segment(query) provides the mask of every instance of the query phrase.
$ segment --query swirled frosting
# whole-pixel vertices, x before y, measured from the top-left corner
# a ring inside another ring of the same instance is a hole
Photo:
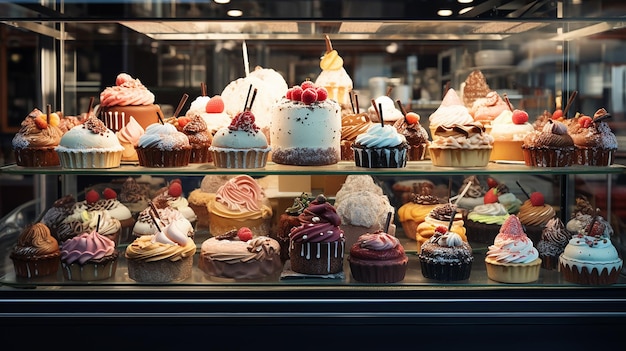
[[[179,231],[170,228],[171,224],[163,228],[159,233],[152,235],[144,235],[137,238],[126,248],[125,257],[130,260],[140,260],[148,262],[167,260],[174,262],[179,261],[187,257],[194,255],[196,251],[196,246],[192,238],[187,237],[183,237]]]
[[[198,96],[190,105],[189,109],[184,116],[189,117],[200,116],[204,121],[207,126],[208,131],[213,135],[218,130],[223,127],[227,127],[232,121],[230,115],[223,111],[219,112],[215,112],[209,113],[206,112],[206,106],[209,101],[212,98],[208,96]]]
[[[209,204],[209,208],[210,212],[225,218],[244,219],[257,219],[262,218],[266,219],[272,217],[272,209],[266,203],[265,193],[258,183],[251,177],[247,175],[239,175],[230,179],[217,190],[215,200]]]
[[[568,128],[568,132],[574,142],[575,145],[581,147],[598,147],[604,149],[618,149],[618,144],[617,139],[610,127],[604,120],[607,116],[611,117],[603,107],[595,112],[591,123],[587,126],[580,125],[578,122],[580,116],[571,121]]]
[[[273,259],[280,251],[280,244],[275,240],[266,236],[258,236],[246,241],[234,240],[220,240],[218,236],[206,240],[202,243],[201,250],[201,254],[213,260],[220,261],[231,264],[242,262],[257,261],[263,261]]]
[[[330,242],[343,241],[343,230],[340,230],[341,220],[334,207],[322,196],[319,196],[311,202],[307,208],[299,217],[301,225],[292,229],[289,236],[292,242],[319,243],[326,243]]]
[[[48,123],[47,124],[46,128],[41,129],[35,122],[35,118],[42,114],[41,110],[35,109],[21,122],[21,127],[12,140],[12,146],[16,149],[21,149],[29,147],[36,148],[54,147],[59,145],[63,132],[59,128]]]
[[[189,122],[183,127],[183,133],[188,137],[190,145],[194,148],[202,148],[207,147],[211,145],[213,139],[212,135],[209,131],[207,126],[204,120],[199,116],[193,116]]]
[[[42,222],[36,223],[25,228],[18,237],[16,246],[13,249],[11,255],[18,257],[33,257],[57,254],[59,253],[59,246],[57,240],[52,236],[49,228]]]
[[[540,133],[536,131],[527,135],[524,139],[524,146],[531,147],[570,147],[575,145],[572,138],[568,133],[566,125],[561,122],[553,120],[549,120],[544,126]]]
[[[186,148],[190,148],[189,138],[183,133],[178,131],[172,124],[167,123],[165,124],[155,123],[150,125],[146,128],[145,133],[139,138],[138,147],[143,148],[156,148],[169,151],[182,149]]]
[[[350,255],[349,260],[357,259],[377,261],[402,260],[406,259],[406,254],[398,239],[394,236],[382,231],[371,233],[367,233],[360,236],[350,249]]]
[[[419,256],[420,259],[429,263],[443,264],[456,263],[469,263],[473,262],[472,249],[468,242],[464,240],[462,236],[452,231],[448,231],[444,233],[437,232],[421,245]]]
[[[406,138],[402,135],[391,125],[372,124],[368,129],[366,133],[361,134],[356,137],[355,143],[369,148],[376,148],[395,147],[407,143]]]
[[[539,206],[534,206],[530,200],[526,200],[521,206],[519,211],[517,215],[522,224],[526,225],[535,226],[542,226],[546,224],[549,220],[555,216],[555,211],[553,207],[547,204]]]
[[[548,222],[542,232],[541,239],[537,244],[537,249],[539,253],[543,255],[556,256],[561,254],[571,238],[571,234],[567,231],[563,222],[558,217],[554,217]]]
[[[42,218],[41,222],[48,226],[51,230],[56,230],[57,226],[64,221],[66,217],[72,213],[74,205],[76,201],[72,194],[68,194],[56,200],[50,208],[46,212]]]
[[[502,113],[501,112],[510,110],[508,103],[502,99],[502,97],[495,91],[490,91],[485,97],[475,100],[470,110],[470,114],[473,116],[474,120],[485,124],[489,123]]]
[[[128,219],[132,217],[130,210],[126,206],[116,199],[101,199],[93,203],[88,203],[85,201],[78,203],[77,202],[77,206],[84,206],[87,211],[107,211],[110,216],[119,220],[124,220]]]
[[[153,104],[155,100],[154,94],[147,89],[141,82],[139,79],[135,79],[126,73],[120,73],[116,78],[116,86],[107,87],[100,93],[100,106],[105,107],[110,106],[149,105]]]
[[[57,236],[60,241],[64,241],[82,233],[89,232],[96,230],[102,235],[113,235],[119,232],[121,227],[121,224],[119,220],[112,217],[109,212],[105,210],[93,211],[88,211],[83,203],[76,203],[72,214],[67,217],[59,226],[57,232]]]
[[[403,119],[403,115],[401,111],[397,109],[395,103],[389,96],[384,95],[377,97],[373,102],[377,105],[370,105],[368,109],[368,113],[370,120],[380,122],[380,119],[375,109],[379,109],[379,112],[382,116],[384,121],[395,122],[400,119]],[[382,107],[382,110],[379,108]]]
[[[130,144],[134,146],[138,145],[138,142],[140,138],[145,132],[142,126],[136,121],[134,117],[131,116],[128,123],[119,130],[116,134],[121,144]]]
[[[440,125],[435,129],[435,136],[436,136],[430,144],[430,148],[461,149],[487,149],[492,148],[493,142],[493,137],[486,133],[484,127],[479,123],[470,123],[472,124],[458,125]]]
[[[507,218],[509,217],[509,213],[503,205],[499,203],[491,203],[475,206],[473,210],[469,213],[467,218],[472,221],[487,224],[493,224],[502,225]]]
[[[107,128],[102,121],[94,117],[90,117],[82,124],[76,126],[63,135],[58,146],[56,148],[57,151],[69,151],[79,149],[86,151],[90,151],[95,149],[103,151],[122,151],[124,150],[114,132]]]
[[[115,252],[115,242],[93,230],[88,233],[83,233],[64,242],[61,249],[61,260],[68,264],[77,263],[82,265],[91,260],[97,260],[107,256],[112,256]]]
[[[494,244],[489,246],[487,253],[487,258],[498,263],[530,263],[538,258],[538,252],[531,241],[523,230],[522,225],[519,219],[516,215],[510,215],[502,225],[498,234],[494,240]]]
[[[449,88],[440,105],[429,117],[429,124],[431,128],[441,125],[453,125],[455,124],[460,125],[472,123],[474,120],[454,89]]]
[[[396,237],[383,232],[377,233],[369,233],[361,235],[357,241],[358,245],[363,248],[377,251],[388,250],[397,247],[400,243]]]
[[[365,133],[372,124],[367,113],[360,113],[358,114],[352,114],[344,115],[341,120],[341,139],[354,142],[357,136],[361,134]]]

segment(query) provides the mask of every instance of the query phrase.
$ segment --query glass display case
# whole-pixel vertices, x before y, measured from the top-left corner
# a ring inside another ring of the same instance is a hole
[[[206,82],[210,95],[218,94],[229,82],[244,76],[252,64],[277,69],[291,86],[319,73],[318,58],[325,48],[323,36],[329,33],[336,48],[340,50],[362,101],[370,100],[369,78],[383,76],[394,91],[405,85],[411,93],[406,100],[427,128],[428,116],[438,107],[446,87],[461,90],[466,76],[475,69],[483,70],[492,88],[507,92],[513,104],[527,110],[532,118],[564,106],[574,90],[579,94],[569,110],[590,114],[604,106],[613,117],[610,123],[620,144],[614,165],[605,167],[578,166],[559,168],[531,167],[515,162],[492,162],[485,168],[434,167],[430,161],[410,161],[404,169],[367,169],[345,160],[330,166],[288,166],[271,163],[260,169],[225,169],[206,164],[160,169],[130,165],[104,170],[20,167],[9,162],[0,169],[0,175],[33,178],[34,198],[4,216],[0,228],[0,313],[8,330],[16,330],[37,318],[61,325],[93,325],[90,316],[111,317],[119,328],[133,324],[141,330],[150,330],[156,317],[168,318],[193,331],[202,324],[231,337],[240,325],[264,332],[274,327],[286,331],[297,326],[313,326],[323,333],[342,326],[361,333],[406,331],[417,326],[428,332],[439,332],[455,324],[465,337],[473,334],[464,327],[479,324],[503,333],[513,324],[537,333],[547,323],[559,325],[558,332],[585,330],[601,321],[607,330],[615,331],[626,323],[626,273],[622,273],[616,285],[586,286],[566,282],[558,271],[541,270],[539,281],[522,284],[501,284],[487,278],[484,262],[487,245],[474,245],[474,263],[469,280],[442,283],[422,277],[415,242],[405,237],[396,218],[399,237],[410,259],[406,279],[394,284],[364,284],[353,279],[346,259],[341,279],[269,279],[253,281],[214,280],[199,271],[196,253],[192,278],[168,284],[142,284],[130,280],[124,255],[120,255],[115,277],[104,281],[77,282],[65,280],[61,273],[46,280],[16,278],[9,254],[21,229],[39,218],[54,201],[66,193],[82,199],[84,188],[117,183],[129,176],[162,179],[184,178],[191,192],[205,176],[247,174],[274,184],[268,191],[276,204],[292,200],[300,191],[285,191],[275,184],[306,180],[312,193],[329,193],[332,200],[331,179],[339,182],[349,175],[370,175],[385,190],[396,209],[402,204],[391,188],[397,182],[427,179],[443,186],[453,196],[465,176],[494,177],[507,183],[522,199],[525,193],[513,184],[521,183],[542,193],[564,221],[570,217],[576,195],[586,194],[615,229],[613,241],[623,258],[626,253],[625,205],[620,200],[624,184],[623,149],[624,126],[623,55],[625,6],[618,1],[533,1],[511,2],[475,1],[471,7],[452,1],[446,8],[454,15],[440,18],[438,2],[398,1],[327,1],[291,1],[176,2],[131,1],[98,3],[65,1],[0,3],[0,37],[7,38],[17,31],[37,41],[34,89],[34,101],[40,106],[50,103],[67,115],[78,115],[119,72],[130,71],[150,88],[165,111],[176,106],[181,95],[200,96],[200,82]],[[513,59],[502,64],[487,61],[479,55],[491,51],[512,50]],[[198,232],[195,240],[198,248],[209,233]],[[9,113],[0,110],[2,123],[8,120]],[[15,76],[4,73],[4,85]],[[238,18],[230,10],[241,10]],[[118,245],[121,253],[128,243]],[[350,345],[343,337],[339,344]]]

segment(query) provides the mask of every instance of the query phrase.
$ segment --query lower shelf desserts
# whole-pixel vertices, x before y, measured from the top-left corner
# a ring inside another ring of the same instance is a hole
[[[197,219],[196,224],[196,229],[209,229],[209,216],[208,207],[210,203],[215,200],[217,189],[234,176],[228,175],[205,175],[202,180],[199,187],[190,192],[187,200],[190,207],[196,215]]]
[[[460,236],[465,241],[467,241],[466,230],[461,212],[457,210],[456,204],[446,203],[437,206],[431,210],[422,223],[418,225],[416,230],[417,252],[421,251],[421,245],[433,236],[435,233],[436,228],[442,226],[448,228]],[[450,226],[450,221],[453,224]]]
[[[105,126],[103,122],[94,117],[90,117],[82,124],[75,126],[62,136],[59,145],[55,149],[59,156],[61,166],[64,168],[81,169],[100,168],[115,168],[120,166],[122,154],[124,150],[115,134]]]
[[[94,231],[83,233],[68,240],[63,243],[61,249],[61,262],[63,274],[66,279],[73,281],[87,281],[102,280],[110,278],[115,275],[118,257],[119,254],[115,247],[115,242],[93,230]]]
[[[604,221],[595,219],[587,225],[584,232],[578,233],[571,238],[559,258],[559,267],[563,278],[570,282],[585,285],[608,285],[616,283],[623,265],[623,261],[620,257],[607,232],[609,232],[605,227],[610,225]]]
[[[550,219],[552,219],[556,214],[555,209],[550,205],[545,203],[545,200],[543,194],[539,192],[532,192],[529,199],[523,202],[517,215],[523,226],[526,234],[533,242],[537,243],[540,239],[544,228]]]
[[[431,194],[432,190],[432,186],[425,186],[421,188],[421,194],[411,194],[411,201],[404,204],[397,211],[399,220],[402,226],[403,230],[405,236],[413,240],[416,240],[417,227],[421,224],[432,210],[440,204],[439,199]]]
[[[358,239],[350,248],[348,260],[352,277],[357,281],[365,283],[394,283],[404,280],[408,265],[408,258],[403,247],[396,237],[382,231],[363,234]]]
[[[298,165],[325,165],[336,164],[341,158],[340,144],[341,140],[341,108],[337,102],[327,98],[326,89],[315,86],[311,81],[306,81],[300,86],[296,86],[289,89],[286,96],[274,107],[270,127],[270,140],[272,147],[272,161],[279,164]]]
[[[35,108],[29,114],[22,122],[19,130],[12,139],[12,145],[17,165],[25,167],[44,167],[57,166],[61,163],[55,149],[59,144],[63,133],[59,127],[59,118],[58,114],[54,113],[55,117],[53,118]]]
[[[10,257],[13,263],[16,277],[33,278],[52,275],[58,271],[61,253],[56,239],[52,237],[49,229],[44,223],[36,223],[27,227],[19,234],[16,245],[10,253]]]
[[[543,231],[540,239],[536,246],[539,253],[539,257],[542,261],[542,268],[550,270],[554,270],[558,269],[559,257],[563,252],[568,243],[571,238],[571,234],[566,229],[564,224],[560,218],[554,216],[546,225]]]
[[[447,167],[483,167],[488,165],[493,143],[493,139],[490,135],[486,133],[484,127],[479,123],[461,125],[441,125],[436,128],[433,140],[429,146],[430,157],[433,165]]]
[[[167,225],[160,224],[157,234],[140,236],[127,246],[125,253],[128,267],[129,278],[137,282],[156,283],[161,283],[183,281],[191,276],[193,265],[193,257],[196,251],[196,246],[193,239],[189,237],[185,230],[179,230],[187,226],[178,226],[175,221]]]
[[[227,233],[207,239],[202,243],[199,261],[199,268],[208,275],[213,277],[226,278],[237,280],[254,280],[269,277],[281,271],[283,264],[280,258],[280,246],[277,241],[267,236],[254,236],[248,228],[243,227],[237,230],[232,230]]]
[[[465,226],[467,230],[466,234],[469,241],[473,242],[491,244],[499,232],[501,226],[509,216],[509,214],[503,205],[499,203],[487,203],[475,207],[468,215],[465,221]]]
[[[289,258],[289,236],[292,228],[297,227],[301,225],[299,218],[299,215],[303,213],[310,203],[309,195],[307,193],[303,193],[294,199],[292,206],[286,208],[285,212],[280,215],[275,233],[275,239],[280,244],[281,250],[280,256],[282,261],[287,261]],[[271,233],[270,236],[274,236]]]
[[[510,215],[501,227],[499,233],[494,240],[493,245],[489,246],[485,260],[488,278],[494,281],[505,283],[530,283],[538,280],[541,264],[541,260],[537,251],[532,242],[525,233],[517,215]]]
[[[422,274],[425,278],[442,281],[453,281],[466,280],[470,277],[473,260],[472,249],[468,242],[463,240],[461,236],[451,231],[448,231],[446,227],[441,226],[436,228],[435,233],[430,239],[421,245],[421,249],[418,253]]]
[[[301,225],[291,230],[290,237],[290,268],[297,273],[312,275],[325,275],[343,272],[343,262],[345,246],[345,240],[343,236],[343,232],[340,228],[341,220],[335,209],[323,195],[318,195],[309,205],[305,211],[299,216]]]

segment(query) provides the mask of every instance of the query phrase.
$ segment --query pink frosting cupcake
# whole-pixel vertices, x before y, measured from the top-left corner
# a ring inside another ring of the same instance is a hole
[[[64,242],[61,248],[61,263],[64,277],[69,280],[78,281],[102,280],[112,277],[115,273],[117,265],[118,252],[113,241],[94,230],[90,232],[82,234]]]

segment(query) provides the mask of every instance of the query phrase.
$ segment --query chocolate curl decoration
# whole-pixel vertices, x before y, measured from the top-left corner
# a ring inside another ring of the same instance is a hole
[[[405,119],[405,122],[408,123],[406,120],[406,118],[407,112],[402,103],[400,99],[397,99],[396,102]]]
[[[174,113],[173,117],[176,118],[177,118],[181,111],[189,96],[186,92],[182,97]]]
[[[250,103],[247,109],[249,111],[250,111],[255,100],[257,93],[258,89],[256,88],[255,88],[252,95],[251,100],[250,98]]]
[[[158,111],[156,113],[159,121],[163,126],[164,122],[161,116]]]
[[[354,96],[353,91],[350,91],[349,94],[351,106],[353,113],[356,114],[356,112],[355,105],[353,99],[354,101]]]
[[[47,104],[46,109],[46,118],[47,124],[50,124],[51,110],[51,105],[49,104]]]
[[[158,231],[161,232],[161,229],[157,222],[157,221],[154,216],[153,216],[151,212],[149,212],[149,214]]]
[[[382,107],[382,103],[379,103],[378,107],[378,111],[380,120],[381,126],[384,127],[384,120]]]
[[[380,120],[380,112],[377,105],[375,101],[375,99],[371,99],[371,102],[376,114]]]
[[[393,89],[393,86],[389,86],[387,89],[386,93],[386,97],[387,96],[389,97]]]
[[[578,93],[578,91],[573,91],[569,98],[567,103],[564,109],[563,110],[563,115],[564,119],[568,119],[567,114],[572,104]]]
[[[98,216],[97,223],[95,230],[97,233],[99,230],[99,228],[101,217],[100,213]]]
[[[448,226],[447,230],[450,231],[451,231],[452,226],[456,215],[456,208],[454,208],[451,214],[451,215]]]
[[[206,96],[207,94],[207,92],[206,83],[202,82],[201,85],[201,96]]]
[[[525,195],[526,195],[528,199],[530,199],[530,195],[528,193],[522,186],[519,181],[516,181],[516,183],[520,188]]]
[[[95,97],[93,96],[91,96],[90,99],[87,111],[87,117],[91,114],[93,110],[93,106],[95,99]]]
[[[358,97],[355,93],[354,96],[356,109],[356,113],[359,114],[360,112],[360,110],[358,101]]]
[[[333,49],[332,44],[328,35],[326,34],[325,34],[326,52],[327,53],[331,52]]]
[[[250,84],[249,87],[245,102],[244,107],[244,111],[248,110],[247,109],[248,103],[250,96],[250,94],[252,90],[252,84]]]
[[[514,110],[514,109],[506,92],[504,93],[503,94],[503,98],[507,104],[507,107],[508,105],[510,111],[513,112]]]
[[[149,211],[149,213],[155,212],[154,213],[154,215],[158,218],[160,219],[160,217],[158,213],[157,209],[152,201],[150,201],[149,204],[152,210],[152,212]]]
[[[389,228],[391,223],[392,213],[391,211],[387,213],[387,215],[384,229],[385,233],[389,233]]]

